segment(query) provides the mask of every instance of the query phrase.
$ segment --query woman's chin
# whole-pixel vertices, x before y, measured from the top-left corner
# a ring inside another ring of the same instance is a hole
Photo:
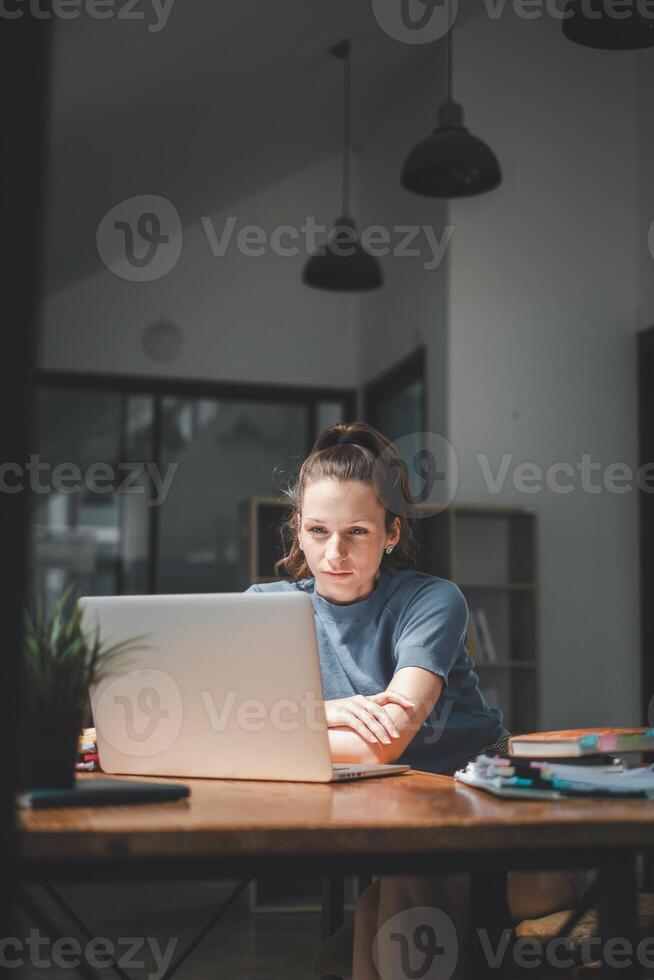
[[[352,573],[348,574],[339,575],[327,573],[321,573],[319,576],[319,581],[328,588],[336,588],[341,591],[346,590],[351,590],[353,585],[356,580],[354,575]]]
[[[318,593],[329,600],[345,603],[358,601],[370,594],[374,588],[374,581],[368,586],[364,586],[360,577],[355,573],[344,575],[331,575],[327,573],[318,573],[316,579]]]

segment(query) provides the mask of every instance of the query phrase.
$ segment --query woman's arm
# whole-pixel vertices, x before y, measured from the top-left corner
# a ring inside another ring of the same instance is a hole
[[[383,706],[394,723],[399,736],[391,738],[391,744],[372,743],[350,727],[332,727],[328,731],[333,762],[369,763],[393,763],[403,754],[422,724],[432,711],[443,689],[443,679],[439,675],[420,667],[406,667],[396,671],[387,691],[402,694],[417,706],[413,709],[406,708],[394,703],[388,703]]]

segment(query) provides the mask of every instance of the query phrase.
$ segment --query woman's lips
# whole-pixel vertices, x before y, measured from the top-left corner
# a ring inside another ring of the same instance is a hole
[[[325,571],[324,575],[326,574],[332,577],[339,578],[344,578],[349,576],[353,572],[337,572]]]

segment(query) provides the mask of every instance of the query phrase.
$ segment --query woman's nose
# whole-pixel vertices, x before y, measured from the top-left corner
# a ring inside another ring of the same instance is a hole
[[[333,560],[337,560],[346,556],[346,549],[345,544],[342,539],[331,537],[328,543],[326,553],[328,559]]]

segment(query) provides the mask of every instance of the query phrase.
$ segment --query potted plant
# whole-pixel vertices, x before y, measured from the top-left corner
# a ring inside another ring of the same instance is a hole
[[[85,629],[82,622],[82,611],[72,596],[72,589],[68,589],[55,603],[50,616],[46,615],[42,603],[38,601],[34,613],[24,612],[24,680],[29,729],[27,741],[29,747],[23,781],[27,788],[70,787],[74,785],[78,738],[87,714],[89,689],[115,671],[118,663],[128,651],[141,647],[141,636],[110,645],[100,638],[98,625],[94,630]]]

